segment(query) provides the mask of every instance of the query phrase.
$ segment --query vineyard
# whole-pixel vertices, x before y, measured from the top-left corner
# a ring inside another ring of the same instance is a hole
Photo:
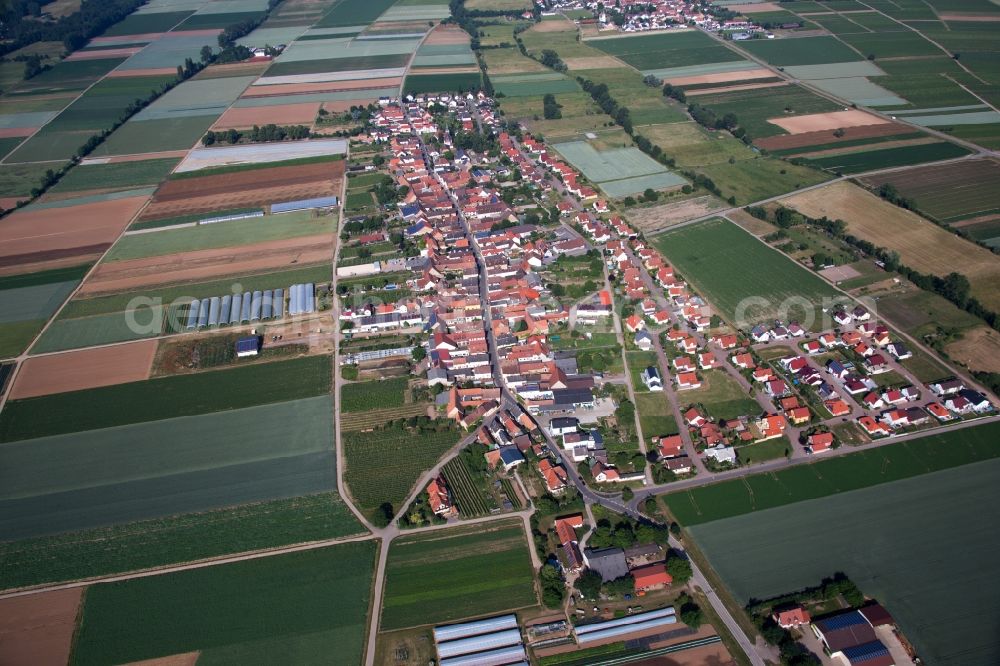
[[[387,501],[397,507],[406,499],[420,474],[434,465],[461,438],[452,422],[428,420],[426,424],[411,428],[396,424],[383,429],[366,432],[342,432],[345,461],[345,480],[353,497],[363,510],[370,511]]]
[[[341,416],[341,427],[343,431],[355,431],[368,430],[385,424],[390,421],[401,418],[407,418],[426,415],[428,404],[423,402],[417,402],[398,407],[350,413]]]
[[[465,461],[464,456],[460,455],[452,459],[444,466],[443,471],[446,481],[461,515],[465,517],[477,517],[487,515],[497,508],[496,500],[481,487],[486,484],[486,480],[481,477],[477,481]]]
[[[353,383],[344,385],[341,391],[341,410],[343,414],[365,411],[375,409],[385,409],[405,406],[407,395],[408,378],[401,377],[388,380]]]

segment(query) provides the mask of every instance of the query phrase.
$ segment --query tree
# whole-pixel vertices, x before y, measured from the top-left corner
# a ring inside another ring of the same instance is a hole
[[[630,487],[626,486],[622,492],[622,496],[623,500],[627,502],[631,501],[634,497],[634,493]]]
[[[590,569],[586,569],[578,578],[575,583],[575,587],[585,599],[597,599],[600,593],[602,583],[602,579],[601,575]]]
[[[688,602],[681,607],[681,620],[692,629],[696,630],[700,627],[704,620],[703,613],[699,606],[698,606],[692,602]]]
[[[561,606],[565,595],[565,589],[559,569],[551,563],[546,563],[539,569],[539,577],[542,588],[542,598],[545,605],[550,608],[557,608]]]
[[[674,583],[678,585],[682,585],[692,578],[693,572],[692,567],[690,562],[687,558],[671,549],[666,564],[667,571],[672,578]]]
[[[844,128],[838,128],[833,132],[833,136],[837,138],[841,138],[845,136],[846,132]]]
[[[211,47],[207,45],[203,45],[201,49],[200,54],[200,58],[201,62],[207,64],[212,60],[213,56],[213,52]]]
[[[392,503],[386,502],[380,505],[372,519],[373,523],[378,527],[385,527],[390,524],[395,514]]]
[[[604,586],[603,591],[610,596],[623,596],[627,594],[631,594],[635,592],[635,580],[631,575],[627,574],[626,575],[608,582]]]
[[[412,348],[412,355],[415,361],[419,362],[426,358],[427,353],[424,347],[420,345],[418,345]]]

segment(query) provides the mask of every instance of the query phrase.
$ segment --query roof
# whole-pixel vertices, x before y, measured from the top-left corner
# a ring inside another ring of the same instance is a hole
[[[259,347],[259,339],[255,336],[240,338],[236,343],[236,351],[238,352],[257,351]]]
[[[891,666],[894,662],[888,649],[881,641],[876,639],[876,640],[852,647],[844,648],[843,654],[850,664],[861,664],[865,666]]]
[[[628,574],[628,569],[623,549],[619,548],[608,548],[596,550],[587,548],[584,553],[588,566],[602,576],[602,580],[606,582],[620,578]]]
[[[832,653],[840,652],[846,648],[856,646],[876,640],[876,636],[874,630],[863,615],[857,609],[814,622],[814,626],[819,630],[825,643]]]
[[[859,609],[859,611],[872,626],[878,626],[894,624],[894,620],[891,615],[882,605],[875,603]]]
[[[657,585],[668,585],[672,582],[672,578],[667,572],[664,564],[655,564],[633,569],[631,573],[635,581],[636,588],[639,589],[650,587]]]

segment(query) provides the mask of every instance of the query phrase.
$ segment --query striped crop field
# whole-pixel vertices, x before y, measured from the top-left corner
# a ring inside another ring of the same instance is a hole
[[[370,429],[396,419],[413,417],[426,415],[428,403],[417,402],[386,409],[377,409],[361,412],[344,413],[341,418],[341,428],[345,431],[361,431]]]
[[[460,514],[466,517],[476,517],[490,514],[490,509],[483,494],[477,486],[463,456],[459,456],[449,461],[442,469],[449,488],[457,504]]]

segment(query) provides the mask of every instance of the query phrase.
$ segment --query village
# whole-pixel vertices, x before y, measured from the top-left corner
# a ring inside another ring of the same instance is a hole
[[[669,546],[669,532],[652,533],[607,512],[591,499],[617,497],[632,506],[677,482],[706,480],[745,467],[777,468],[879,440],[888,441],[995,411],[984,395],[955,379],[923,385],[901,363],[912,352],[863,305],[847,302],[826,312],[830,328],[810,331],[793,321],[765,322],[742,329],[728,325],[586,179],[536,138],[499,118],[493,100],[481,93],[384,99],[372,117],[369,140],[385,149],[383,166],[400,195],[376,220],[346,218],[362,231],[345,239],[348,248],[382,244],[393,234],[413,255],[338,267],[339,289],[341,333],[351,342],[409,335],[419,343],[345,357],[342,364],[387,363],[395,356],[407,359],[433,392],[437,417],[453,421],[465,433],[463,457],[484,460],[491,484],[513,489],[500,495],[492,512],[513,511],[519,497],[536,505],[535,542],[540,555],[555,557],[581,618],[591,615],[584,599],[600,597],[630,608],[632,598],[661,593],[671,601],[671,583],[687,580],[690,565]],[[476,515],[465,480],[444,467],[438,470],[406,514],[409,526],[455,522]],[[597,576],[593,584],[581,593],[581,579]]]

